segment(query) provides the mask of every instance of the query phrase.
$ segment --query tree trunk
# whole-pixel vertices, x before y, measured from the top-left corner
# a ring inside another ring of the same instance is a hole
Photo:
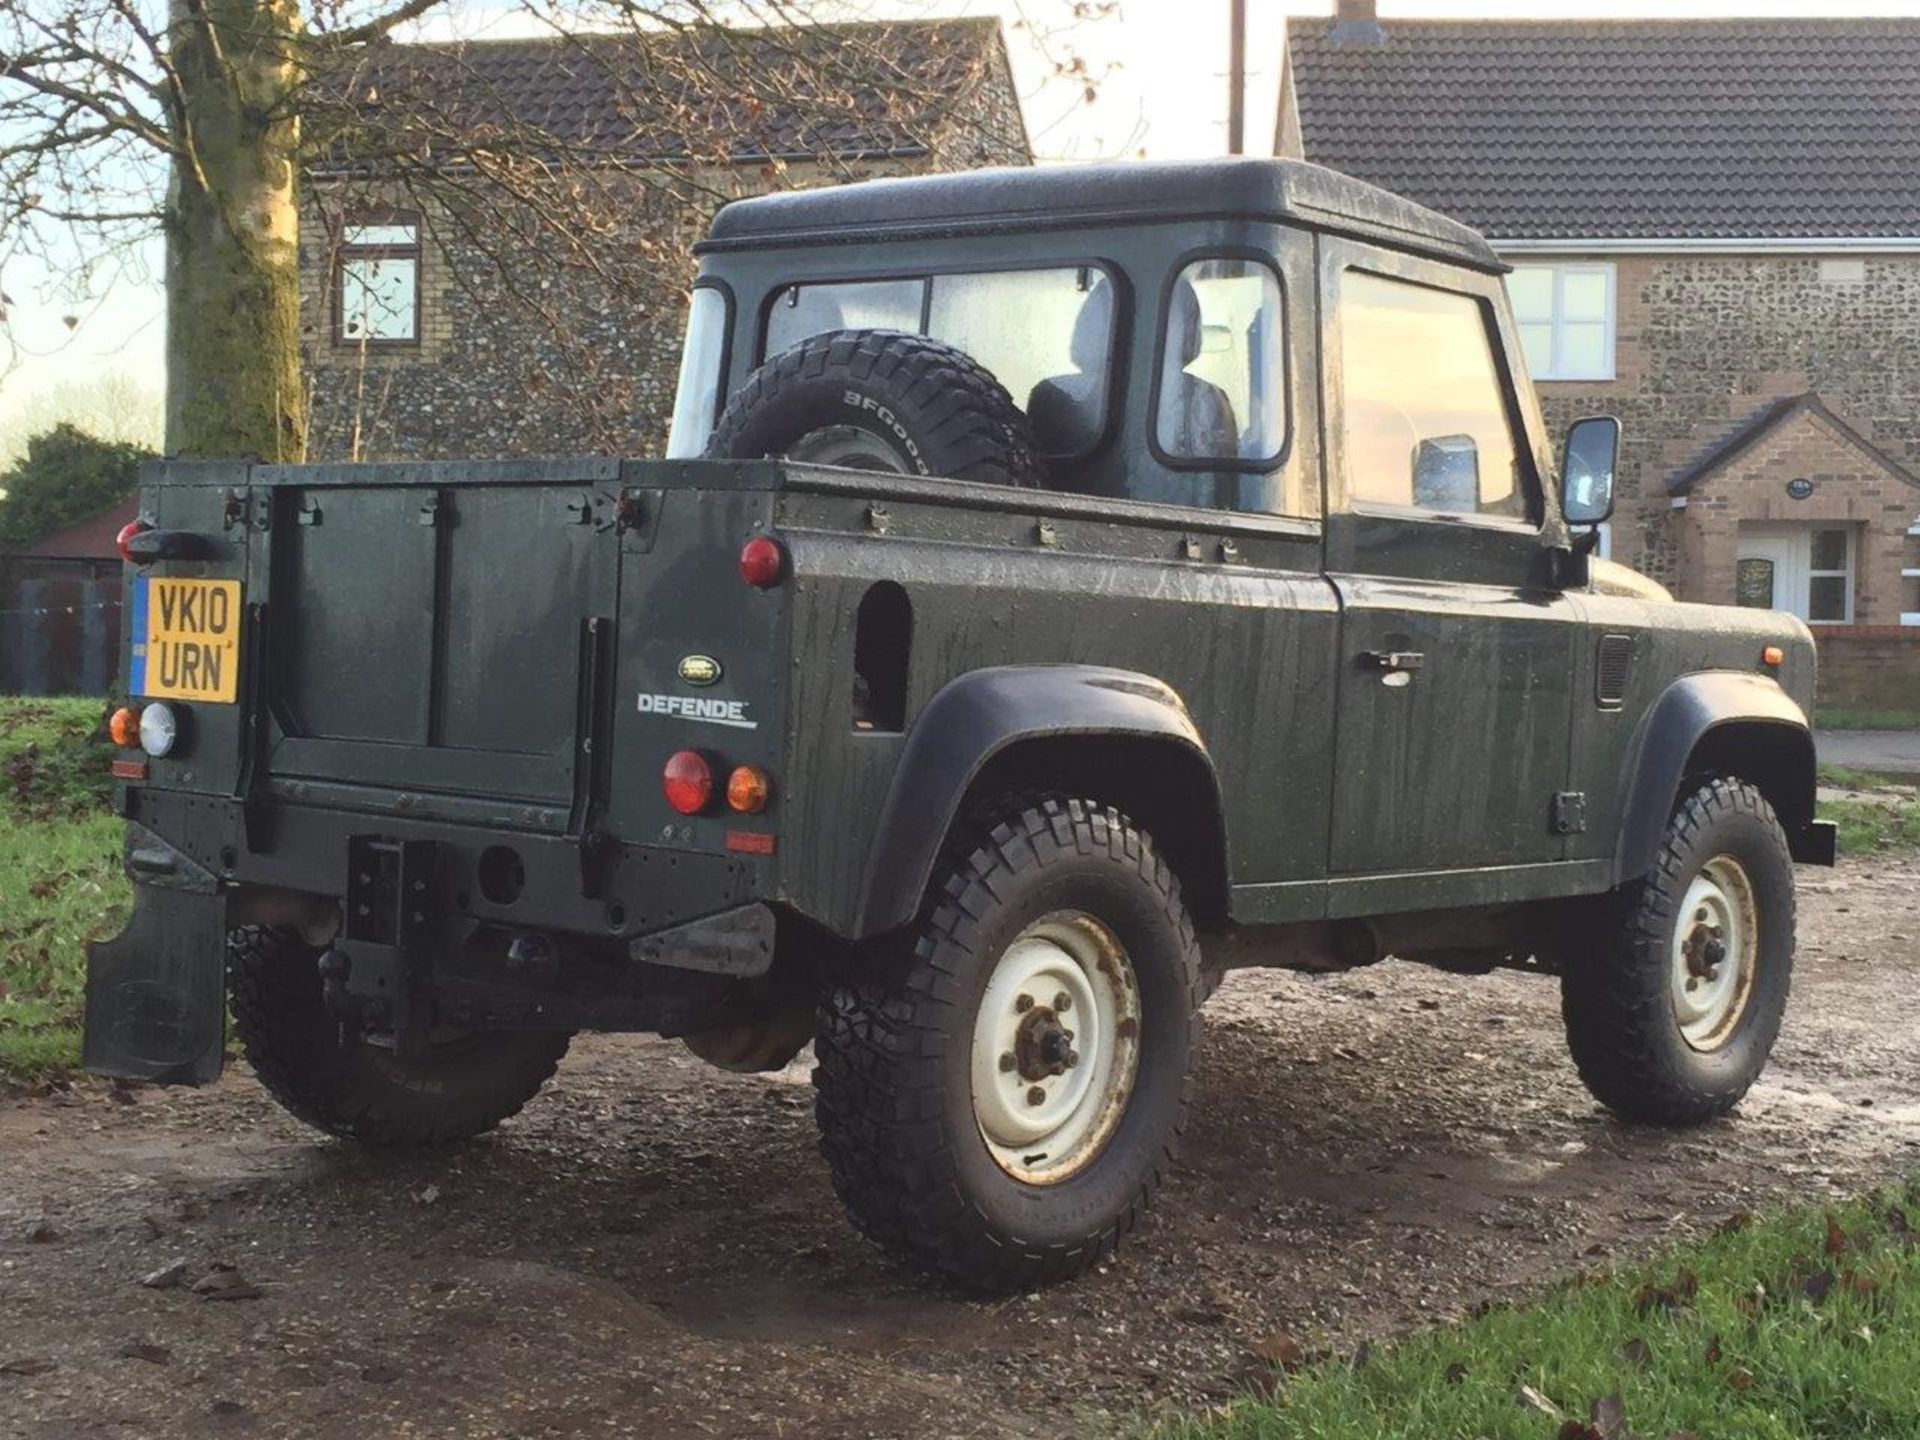
[[[186,102],[174,121],[176,146],[166,215],[167,363],[166,449],[175,455],[296,462],[304,458],[308,411],[301,372],[296,149],[299,129],[291,109],[300,21],[295,0],[171,0],[170,53]]]

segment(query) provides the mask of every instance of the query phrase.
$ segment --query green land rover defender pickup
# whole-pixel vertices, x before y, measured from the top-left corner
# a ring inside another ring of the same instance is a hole
[[[727,206],[701,248],[668,458],[369,464],[158,463],[147,471],[126,579],[132,624],[119,796],[138,901],[124,934],[92,950],[86,1057],[101,1074],[200,1084],[220,1073],[228,1005],[253,1070],[287,1108],[327,1132],[381,1146],[452,1141],[484,1132],[533,1098],[579,1030],[654,1032],[730,1069],[783,1068],[811,1042],[823,1152],[855,1223],[904,1260],[970,1287],[1008,1290],[1074,1275],[1113,1252],[1162,1181],[1186,1117],[1201,1003],[1231,966],[1342,970],[1394,956],[1468,974],[1508,966],[1559,977],[1573,1061],[1598,1099],[1632,1120],[1691,1124],[1734,1107],[1763,1066],[1783,1015],[1794,948],[1794,862],[1831,863],[1834,834],[1814,818],[1813,644],[1790,615],[1685,604],[1589,556],[1611,503],[1618,424],[1586,419],[1552,444],[1525,372],[1497,258],[1477,233],[1365,184],[1300,163],[1254,161],[1002,171],[777,195]]]

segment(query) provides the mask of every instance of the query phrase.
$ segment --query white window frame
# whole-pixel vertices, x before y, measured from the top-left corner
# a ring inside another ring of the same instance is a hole
[[[1808,563],[1805,575],[1809,626],[1846,626],[1854,623],[1856,604],[1856,575],[1857,527],[1850,524],[1822,524],[1816,522],[1807,526]],[[1811,617],[1811,586],[1815,579],[1836,577],[1844,579],[1845,607],[1843,617],[1836,620],[1816,620]],[[1812,538],[1816,531],[1838,530],[1843,533],[1846,547],[1843,570],[1816,570],[1811,567]]]
[[[1531,378],[1537,381],[1613,381],[1617,375],[1617,267],[1611,262],[1520,262],[1513,265],[1515,271],[1547,271],[1551,278],[1550,310],[1546,316],[1522,316],[1515,308],[1514,319],[1517,336],[1524,320],[1536,324],[1544,319],[1550,334],[1550,357],[1546,367],[1535,369],[1528,361]],[[1567,368],[1563,360],[1564,340],[1565,281],[1571,275],[1598,275],[1604,278],[1606,289],[1604,324],[1604,369],[1587,372]]]

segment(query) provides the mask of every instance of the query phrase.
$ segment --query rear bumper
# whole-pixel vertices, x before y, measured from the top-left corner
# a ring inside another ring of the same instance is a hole
[[[125,815],[223,886],[255,886],[339,898],[349,893],[349,846],[366,837],[433,844],[436,853],[434,910],[438,919],[481,921],[515,929],[537,930],[623,944],[639,958],[670,967],[677,962],[671,947],[642,955],[642,941],[690,922],[772,897],[775,884],[772,858],[705,853],[615,842],[584,846],[576,837],[526,832],[497,828],[277,803],[248,815],[238,801],[147,788],[128,791]]]

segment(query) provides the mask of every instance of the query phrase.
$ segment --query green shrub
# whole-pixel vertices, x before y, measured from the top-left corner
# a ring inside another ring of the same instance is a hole
[[[28,441],[25,455],[0,476],[0,552],[18,549],[55,530],[96,516],[131,497],[137,489],[137,464],[154,453],[140,446],[101,440],[71,424],[63,422]]]

